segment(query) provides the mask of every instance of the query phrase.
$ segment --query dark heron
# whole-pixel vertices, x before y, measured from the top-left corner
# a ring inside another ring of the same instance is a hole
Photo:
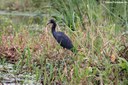
[[[61,46],[64,48],[65,48],[72,51],[73,53],[75,51],[74,47],[71,40],[70,41],[69,37],[62,32],[58,32],[55,30],[56,26],[56,21],[55,23],[54,19],[51,19],[48,24],[52,24],[52,28],[50,29],[52,29],[52,33],[54,37],[60,45]]]

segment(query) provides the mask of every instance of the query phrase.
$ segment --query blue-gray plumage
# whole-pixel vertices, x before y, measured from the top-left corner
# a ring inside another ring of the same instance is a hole
[[[62,32],[58,32],[55,30],[56,26],[56,22],[52,19],[51,19],[48,24],[52,24],[52,33],[54,37],[57,41],[62,47],[70,50],[73,51],[74,46],[73,46],[72,42],[67,35],[66,35]]]

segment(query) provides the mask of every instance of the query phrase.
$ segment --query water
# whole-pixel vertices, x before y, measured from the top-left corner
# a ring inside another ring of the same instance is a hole
[[[27,12],[26,13],[15,11],[10,12],[6,11],[1,11],[0,9],[0,15],[5,15],[18,16],[25,16],[30,17],[43,16],[47,16],[48,14],[33,13]]]
[[[31,73],[26,72],[18,74],[16,74],[16,69],[15,71],[13,67],[14,65],[15,64],[5,63],[4,65],[0,65],[0,85],[2,84],[3,85],[43,85],[38,81],[36,81],[36,75]]]

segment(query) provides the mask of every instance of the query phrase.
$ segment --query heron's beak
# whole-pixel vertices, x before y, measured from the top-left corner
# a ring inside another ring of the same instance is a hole
[[[48,21],[47,25],[51,24],[49,23]]]

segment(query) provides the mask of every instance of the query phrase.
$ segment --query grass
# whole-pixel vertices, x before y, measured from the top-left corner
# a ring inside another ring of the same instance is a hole
[[[36,3],[36,0],[32,0],[31,3],[28,3],[28,7],[23,10],[15,10],[22,11],[32,11],[37,10],[43,13],[45,12],[55,18],[58,24],[57,29],[66,33],[70,37],[73,42],[74,46],[78,49],[78,53],[75,55],[71,52],[60,47],[52,36],[50,27],[46,25],[47,21],[52,17],[50,16],[46,16],[41,19],[38,18],[36,19],[32,17],[28,18],[24,21],[19,21],[22,23],[14,23],[15,17],[5,16],[0,15],[0,24],[1,22],[0,29],[0,52],[1,64],[4,68],[7,62],[13,63],[13,67],[11,73],[8,68],[2,70],[1,73],[10,73],[14,75],[14,77],[18,76],[22,73],[24,79],[20,81],[21,84],[30,83],[29,79],[31,80],[35,80],[36,83],[41,83],[44,85],[60,84],[61,85],[86,85],[84,84],[91,85],[101,85],[106,84],[111,85],[115,84],[116,85],[127,85],[128,83],[128,51],[127,40],[128,42],[127,31],[127,15],[123,15],[122,10],[127,5],[115,4],[109,7],[109,4],[97,3],[96,1],[84,0],[76,1],[78,0],[71,0],[68,2],[57,0],[49,0],[44,3],[42,1],[38,7]],[[6,9],[6,5],[1,5],[1,9],[5,7]],[[2,81],[4,80],[2,76],[0,76],[0,80]],[[20,1],[15,4],[21,4]],[[42,20],[39,25],[38,21]],[[45,3],[47,5],[41,5]],[[10,9],[16,9],[15,7]],[[119,11],[115,10],[118,8]],[[125,14],[127,12],[126,8]],[[119,9],[120,5],[121,9]],[[14,18],[13,20],[10,18]],[[11,0],[14,1],[16,0]],[[120,16],[117,15],[122,15]]]

